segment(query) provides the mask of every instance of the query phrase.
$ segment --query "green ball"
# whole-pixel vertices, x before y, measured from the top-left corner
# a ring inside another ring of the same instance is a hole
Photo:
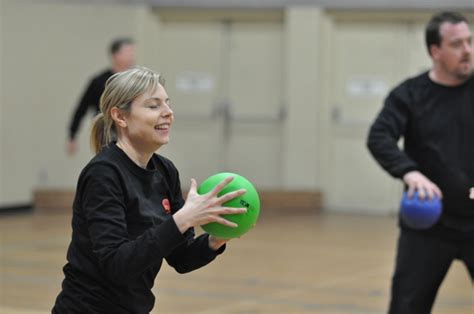
[[[217,195],[220,196],[239,189],[246,189],[246,193],[223,204],[222,206],[238,208],[247,207],[247,212],[242,214],[234,214],[222,215],[222,217],[237,224],[239,226],[234,228],[225,226],[221,224],[214,222],[200,226],[209,234],[222,239],[227,239],[239,237],[249,231],[256,224],[260,211],[260,201],[259,196],[253,184],[244,177],[233,173],[219,173],[209,177],[201,183],[198,189],[198,193],[202,195],[211,191],[218,184],[231,175],[234,179],[222,189],[222,191]]]

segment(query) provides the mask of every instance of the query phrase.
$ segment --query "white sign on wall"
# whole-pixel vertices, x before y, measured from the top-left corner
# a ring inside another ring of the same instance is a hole
[[[385,96],[388,92],[388,83],[384,80],[380,78],[376,77],[366,76],[358,76],[350,78],[347,82],[346,87],[346,93],[351,96],[360,97],[372,97]]]
[[[196,93],[209,92],[214,89],[215,83],[214,77],[210,73],[196,72],[183,72],[178,74],[175,82],[176,90],[186,93]]]

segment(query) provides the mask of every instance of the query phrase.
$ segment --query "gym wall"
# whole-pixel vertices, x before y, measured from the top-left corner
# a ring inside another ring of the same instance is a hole
[[[71,159],[65,152],[67,129],[73,110],[89,77],[107,67],[107,47],[110,40],[119,35],[129,35],[137,39],[138,63],[162,72],[167,79],[166,88],[172,99],[176,117],[171,143],[161,152],[174,161],[181,173],[182,184],[185,188],[192,176],[200,180],[218,171],[234,171],[248,177],[262,190],[323,192],[325,209],[388,214],[395,212],[402,185],[387,176],[371,158],[365,146],[365,137],[370,123],[381,108],[386,92],[405,78],[428,68],[430,64],[423,41],[423,27],[433,11],[402,12],[325,10],[315,7],[289,7],[283,10],[183,10],[153,9],[145,6],[48,3],[28,1],[1,0],[0,13],[0,207],[31,202],[35,189],[57,189],[74,190],[79,172],[92,156],[89,146],[90,116],[83,121],[79,135],[79,153]]]

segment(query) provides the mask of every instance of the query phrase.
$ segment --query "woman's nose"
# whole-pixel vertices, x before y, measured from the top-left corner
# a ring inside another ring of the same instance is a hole
[[[163,113],[164,116],[168,116],[173,115],[173,112],[171,108],[168,104],[165,104],[165,107]]]

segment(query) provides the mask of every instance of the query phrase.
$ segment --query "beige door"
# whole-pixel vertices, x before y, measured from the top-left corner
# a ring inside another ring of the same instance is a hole
[[[401,80],[406,73],[407,54],[403,47],[407,40],[407,29],[405,25],[382,21],[366,22],[343,20],[334,22],[331,39],[331,68],[329,105],[331,114],[329,128],[328,152],[329,168],[328,181],[327,208],[337,210],[380,212],[393,212],[397,209],[401,188],[400,182],[392,179],[378,166],[366,148],[366,138],[369,127],[382,105],[384,99],[391,88]]]
[[[163,19],[160,23],[157,51],[157,66],[167,79],[166,88],[172,100],[176,121],[172,134],[172,142],[161,152],[173,160],[180,170],[183,186],[187,186],[192,176],[200,181],[215,172],[230,171],[246,176],[260,187],[269,187],[280,186],[281,126],[280,110],[282,104],[282,22],[266,21],[247,21],[216,19],[214,14],[210,19],[188,19],[178,15],[178,19]]]
[[[175,114],[175,123],[172,130],[171,141],[160,153],[172,159],[181,172],[182,181],[192,178],[201,179],[218,170],[221,153],[217,144],[221,142],[220,120],[214,117],[214,111],[221,101],[220,88],[220,69],[222,33],[218,23],[185,23],[168,21],[161,24],[158,41],[159,45],[157,52],[157,67],[166,79],[165,87],[171,99],[172,107]],[[182,184],[186,187],[190,183],[186,181]],[[203,86],[205,80],[207,80],[207,85]]]
[[[240,173],[252,178],[260,187],[275,188],[281,186],[282,174],[281,168],[282,162],[281,142],[284,122],[283,83],[283,61],[282,25],[275,23],[250,23],[238,22],[230,25],[229,44],[230,48],[229,89],[230,108],[229,141],[224,142],[225,162],[227,169]]]

